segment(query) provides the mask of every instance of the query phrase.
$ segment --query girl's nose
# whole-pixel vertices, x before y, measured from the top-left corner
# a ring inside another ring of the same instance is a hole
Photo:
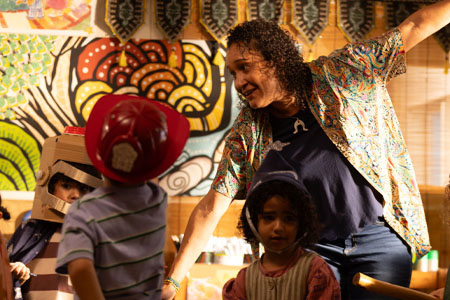
[[[273,226],[274,231],[281,231],[283,228],[283,224],[282,220],[281,220],[278,218],[277,217],[274,221]]]

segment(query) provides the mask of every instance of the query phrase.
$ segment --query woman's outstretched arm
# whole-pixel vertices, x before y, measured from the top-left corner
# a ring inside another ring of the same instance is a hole
[[[409,50],[426,38],[450,23],[450,0],[444,0],[425,7],[412,14],[399,25],[398,27],[402,34],[405,52]]]
[[[183,280],[187,273],[193,265],[211,236],[221,218],[227,210],[231,203],[231,199],[211,189],[201,200],[194,209],[189,219],[180,248],[169,273],[168,276],[179,282]],[[175,289],[170,285],[164,283],[162,291],[162,299],[172,299],[175,295]]]

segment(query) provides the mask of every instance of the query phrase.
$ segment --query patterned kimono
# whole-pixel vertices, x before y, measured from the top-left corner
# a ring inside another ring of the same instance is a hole
[[[425,255],[430,249],[429,237],[422,203],[412,164],[386,86],[390,79],[406,71],[405,56],[401,34],[398,29],[394,29],[379,37],[348,45],[326,57],[320,57],[309,64],[312,73],[313,83],[312,97],[308,101],[309,108],[330,140],[351,164],[383,198],[383,216],[388,224],[415,250],[419,257]],[[233,199],[244,199],[254,176],[272,142],[272,133],[268,112],[264,110],[252,110],[246,107],[242,109],[226,139],[226,144],[212,189]]]

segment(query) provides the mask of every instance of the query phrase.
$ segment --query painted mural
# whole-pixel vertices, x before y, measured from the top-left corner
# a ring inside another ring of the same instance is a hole
[[[37,33],[48,30],[54,33],[60,31],[66,34],[70,33],[80,35],[86,35],[90,32],[92,28],[91,24],[92,6],[91,0],[0,0],[0,27],[3,32],[13,31],[16,32]]]
[[[0,73],[0,190],[11,190],[32,191],[35,187],[34,175],[39,166],[41,146],[45,138],[59,134],[68,126],[84,126],[92,107],[101,96],[108,93],[141,95],[166,103],[186,116],[190,122],[191,134],[186,148],[174,166],[159,179],[170,195],[203,195],[209,187],[219,158],[223,140],[237,112],[236,97],[231,90],[231,79],[225,69],[224,55],[225,51],[217,42],[198,40],[180,40],[173,44],[160,40],[132,40],[123,48],[117,39],[10,34],[0,34]],[[118,65],[122,50],[126,52],[126,66]]]

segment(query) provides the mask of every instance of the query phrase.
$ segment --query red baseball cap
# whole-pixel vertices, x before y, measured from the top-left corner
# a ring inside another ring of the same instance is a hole
[[[88,155],[94,166],[106,177],[125,183],[138,183],[157,177],[167,170],[176,160],[183,150],[189,136],[189,122],[184,116],[165,104],[148,98],[131,95],[117,95],[109,94],[100,98],[94,106],[86,124],[85,140]]]

